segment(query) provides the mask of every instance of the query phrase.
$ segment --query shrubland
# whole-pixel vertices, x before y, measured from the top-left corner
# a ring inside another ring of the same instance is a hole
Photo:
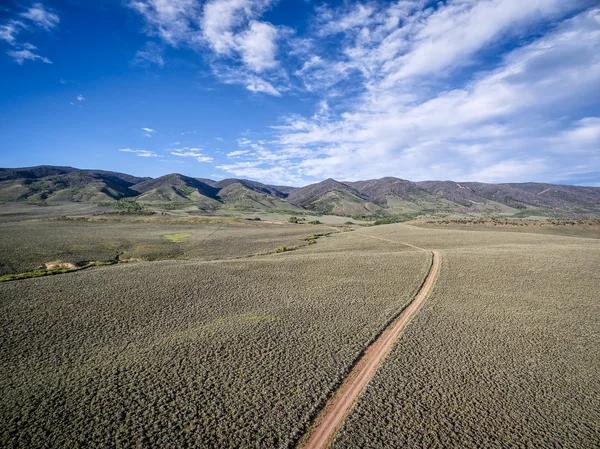
[[[0,283],[0,447],[42,447],[286,447],[295,443],[328,395],[335,389],[365,346],[409,302],[423,280],[430,263],[427,253],[341,232],[293,252],[231,260],[176,260],[137,264],[119,264],[62,275]],[[267,232],[285,232],[269,228],[266,233],[245,233],[240,241],[206,239],[224,250],[236,245],[246,248],[264,246],[266,239],[271,250],[277,238]],[[194,236],[175,243],[160,240],[175,247],[184,247]],[[306,236],[306,226],[282,225],[280,229],[301,229]],[[165,234],[164,228],[147,232]]]
[[[259,253],[271,252],[280,246],[294,247],[303,242],[299,241],[309,233],[305,227],[290,225],[280,226],[257,223],[237,223],[229,219],[220,222],[192,223],[172,221],[160,221],[155,217],[129,217],[118,215],[118,219],[91,221],[85,217],[78,219],[38,220],[0,222],[0,232],[4,238],[0,240],[0,275],[11,275],[34,271],[47,262],[60,261],[80,266],[92,262],[109,262],[131,260],[197,259],[201,260],[242,257]],[[310,232],[321,233],[332,230],[326,226],[313,226]],[[143,218],[149,221],[128,221],[129,218]]]
[[[332,448],[437,447],[572,447],[597,447],[600,440],[600,376],[597,369],[600,358],[600,270],[600,243],[593,239],[501,232],[481,232],[415,228],[395,225],[368,229],[379,236],[441,250],[442,270],[432,293],[385,360],[356,404],[333,444]]]

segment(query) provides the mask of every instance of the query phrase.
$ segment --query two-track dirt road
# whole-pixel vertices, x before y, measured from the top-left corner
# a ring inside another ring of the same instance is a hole
[[[433,257],[429,272],[423,284],[414,299],[403,311],[381,334],[365,351],[362,356],[338,389],[325,406],[314,422],[307,434],[300,442],[299,447],[306,449],[317,449],[326,448],[344,421],[353,404],[362,392],[375,373],[377,369],[407,324],[418,310],[430,292],[437,277],[440,265],[440,257],[437,252],[424,249],[405,243],[378,237],[360,234],[364,236],[407,246],[432,253]]]

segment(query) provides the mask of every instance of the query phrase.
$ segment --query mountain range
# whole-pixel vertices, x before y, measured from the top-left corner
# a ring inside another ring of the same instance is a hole
[[[196,207],[203,210],[220,209],[309,211],[347,215],[365,215],[445,212],[468,214],[502,214],[575,216],[600,214],[600,188],[540,183],[513,183],[491,184],[474,182],[434,181],[414,182],[393,177],[362,181],[346,182],[329,179],[303,187],[274,186],[244,179],[226,179],[218,181],[175,174],[169,174],[158,178],[138,177],[122,173],[55,166],[37,166],[33,167],[0,169],[0,202],[23,201],[49,204],[68,201],[96,203],[125,199],[156,207],[175,208]]]

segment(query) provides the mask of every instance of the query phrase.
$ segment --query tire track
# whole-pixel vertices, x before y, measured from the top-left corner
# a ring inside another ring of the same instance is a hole
[[[433,257],[429,272],[423,284],[414,299],[366,350],[332,397],[328,401],[298,445],[299,448],[308,449],[323,449],[327,447],[343,423],[353,405],[375,373],[381,363],[410,320],[415,315],[430,292],[438,275],[440,264],[440,256],[438,252],[432,251],[409,244],[380,237],[358,234],[363,236],[406,246],[431,253]]]

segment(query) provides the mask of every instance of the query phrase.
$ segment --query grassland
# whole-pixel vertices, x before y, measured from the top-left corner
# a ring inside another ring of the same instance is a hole
[[[56,219],[50,218],[0,222],[0,234],[4,236],[0,241],[0,276],[34,271],[50,261],[59,261],[81,266],[94,262],[105,262],[112,263],[131,260],[148,261],[171,259],[188,259],[207,260],[250,256],[259,253],[268,253],[280,246],[293,247],[307,243],[300,240],[310,234],[332,232],[331,227],[324,225],[298,225],[286,224],[276,225],[261,222],[237,220],[225,217],[209,219],[202,217],[193,217],[181,220],[176,216],[164,216],[141,217],[116,216],[112,217],[100,216]]]
[[[598,240],[519,233],[420,229],[399,225],[368,229],[378,235],[439,249],[442,254],[442,270],[433,293],[378,371],[346,422],[332,448],[432,447],[597,447],[600,443],[600,376],[597,369],[600,358],[600,244]]]
[[[426,253],[351,237],[353,231],[319,238],[317,242],[292,252],[235,259],[203,260],[195,259],[112,265],[78,272],[0,284],[0,447],[287,447],[295,441],[365,347],[410,300],[421,283],[430,262]],[[213,240],[214,250],[227,256],[229,246],[239,255],[241,249],[278,248],[282,232],[287,238],[294,229],[317,231],[318,225],[273,225],[255,233],[255,228],[232,228],[223,241]],[[164,228],[146,230],[164,244],[179,247],[197,238],[198,229],[187,232],[194,235],[177,244],[164,240]],[[58,225],[73,225],[71,221],[57,221]]]

